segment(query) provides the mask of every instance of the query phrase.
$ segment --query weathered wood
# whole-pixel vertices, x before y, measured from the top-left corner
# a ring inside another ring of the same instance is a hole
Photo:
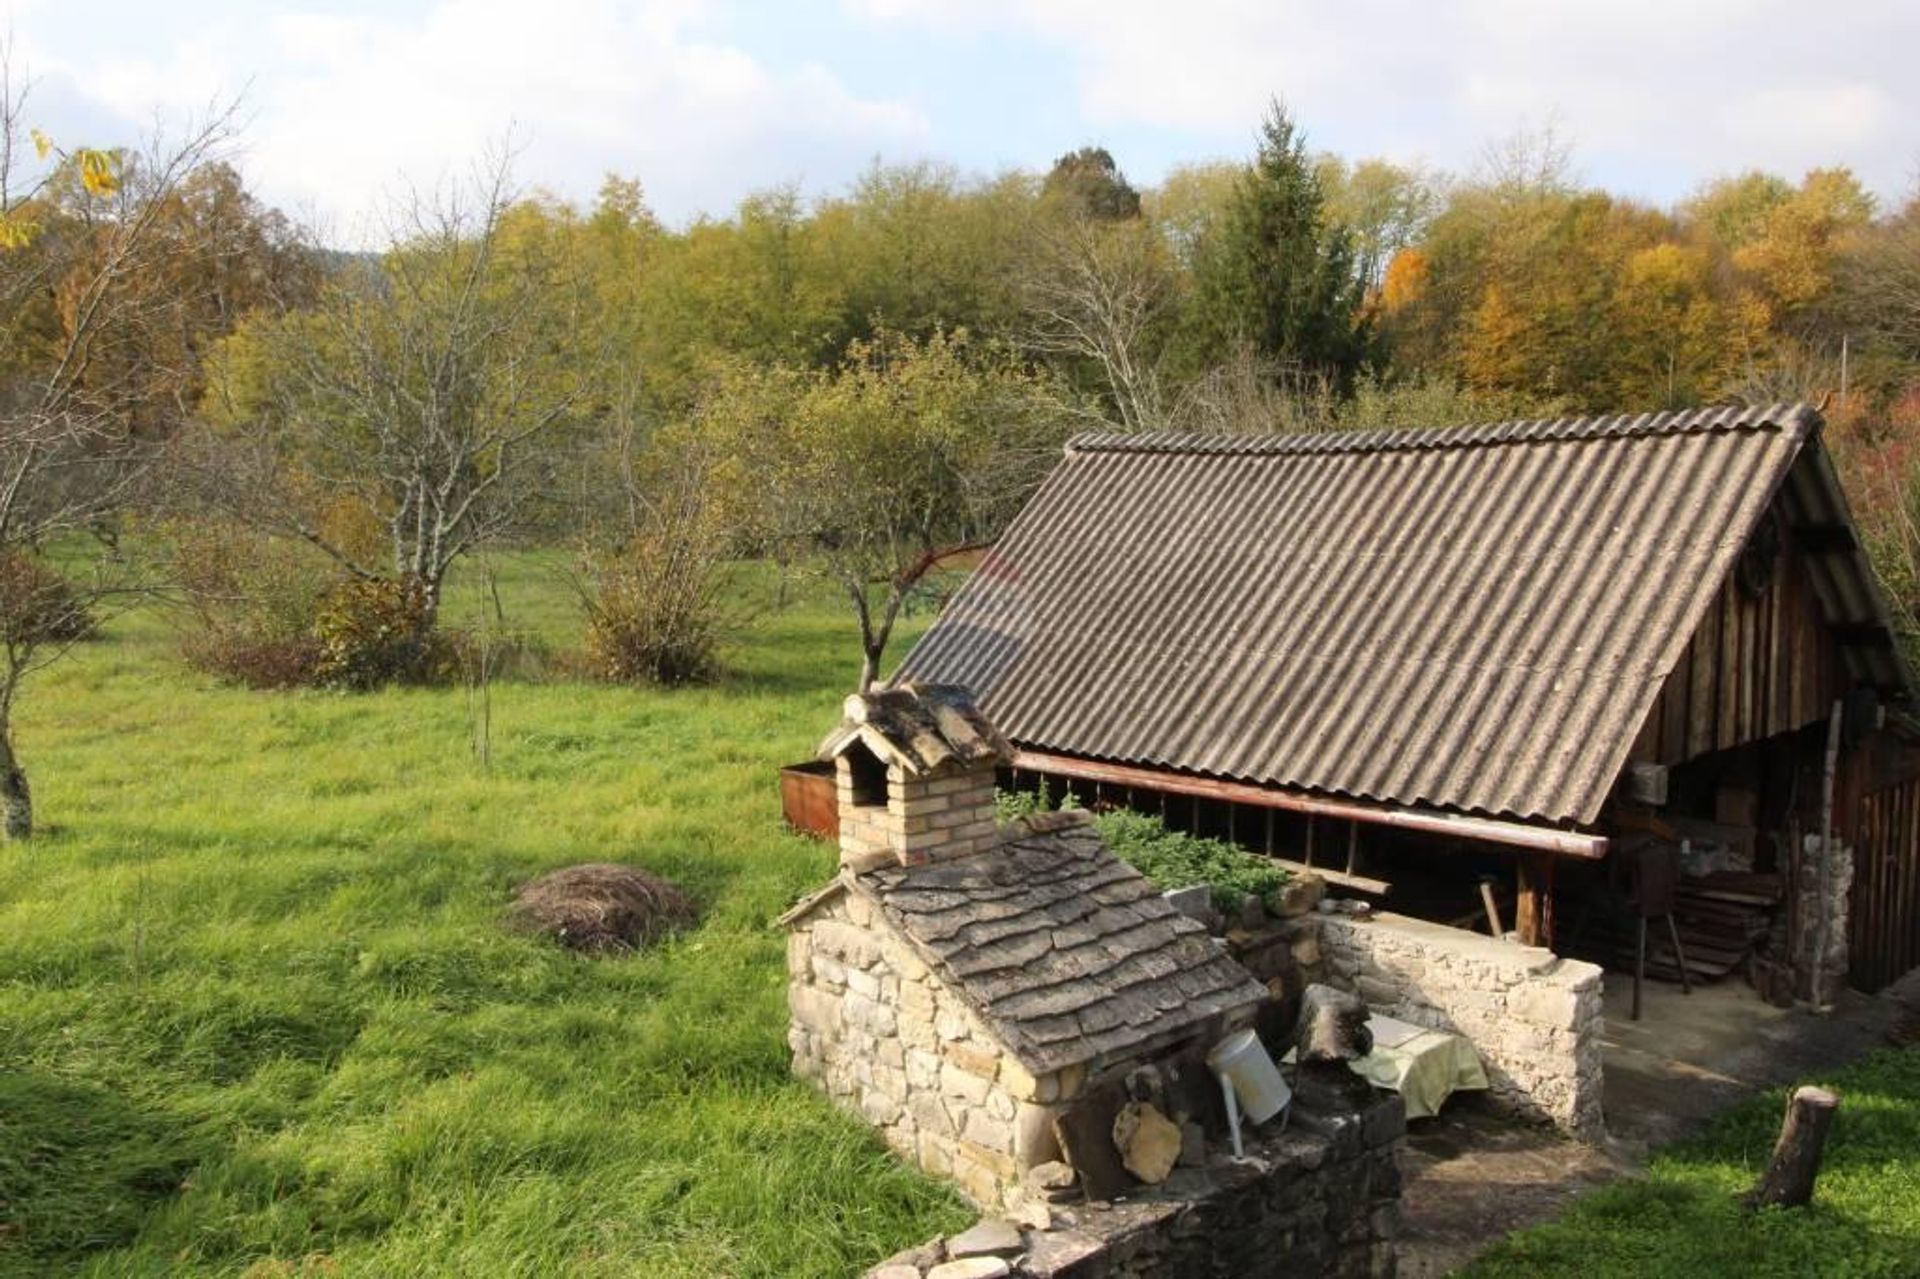
[[[1781,1130],[1768,1164],[1745,1201],[1752,1207],[1799,1207],[1811,1202],[1829,1131],[1840,1100],[1831,1090],[1807,1085],[1797,1089],[1789,1100]]]
[[[1594,859],[1606,857],[1610,846],[1607,836],[1528,823],[1334,799],[1290,791],[1022,749],[1014,760],[1021,769],[1086,781],[1106,780],[1171,794],[1203,797],[1454,837],[1463,840],[1527,848],[1567,856]]]
[[[1484,878],[1478,884],[1491,936],[1499,939],[1504,933],[1492,883]]]
[[[1536,946],[1541,945],[1540,914],[1540,886],[1536,868],[1531,859],[1523,857],[1517,861],[1517,878],[1515,931],[1521,945]]]

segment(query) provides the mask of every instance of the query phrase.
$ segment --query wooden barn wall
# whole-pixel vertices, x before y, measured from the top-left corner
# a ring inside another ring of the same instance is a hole
[[[1855,878],[1850,898],[1850,980],[1857,988],[1868,991],[1879,990],[1920,963],[1920,780],[1868,794],[1862,802],[1855,844]]]
[[[1849,976],[1854,987],[1875,992],[1920,964],[1920,754],[1896,741],[1891,734],[1878,734],[1866,747],[1848,753],[1836,791],[1836,827],[1854,850],[1854,878],[1849,900]]]
[[[1828,716],[1832,701],[1844,689],[1836,647],[1823,621],[1803,560],[1791,545],[1783,545],[1770,588],[1756,597],[1744,592],[1730,573],[1659,695],[1637,739],[1632,759],[1671,765],[1704,754],[1797,729]]]

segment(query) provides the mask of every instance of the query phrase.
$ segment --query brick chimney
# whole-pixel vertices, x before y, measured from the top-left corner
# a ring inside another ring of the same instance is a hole
[[[996,769],[1011,756],[1011,749],[978,711],[965,690],[954,686],[909,684],[848,697],[841,726],[822,744],[820,755],[835,761],[842,867],[857,872],[888,864],[911,865],[968,854],[992,846],[997,837],[994,804]]]

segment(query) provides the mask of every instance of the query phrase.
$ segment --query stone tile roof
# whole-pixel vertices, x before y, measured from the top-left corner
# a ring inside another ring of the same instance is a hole
[[[951,762],[966,767],[1011,759],[1012,747],[977,709],[968,690],[954,685],[910,683],[847,697],[842,722],[821,744],[817,756],[832,759],[858,740],[882,760],[896,764],[913,774],[924,774]]]
[[[1049,814],[1012,827],[995,849],[923,865],[882,868],[859,875],[853,885],[870,898],[1029,1071],[1038,1075],[1175,1041],[1220,1015],[1255,1005],[1267,992],[1202,926],[1173,909],[1143,876],[1111,853],[1099,833],[1078,814]]]

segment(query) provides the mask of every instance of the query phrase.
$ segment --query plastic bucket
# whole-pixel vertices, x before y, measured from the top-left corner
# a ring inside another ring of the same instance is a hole
[[[1230,1089],[1241,1113],[1255,1124],[1263,1123],[1284,1111],[1291,1100],[1291,1091],[1283,1080],[1277,1067],[1252,1030],[1244,1029],[1230,1035],[1215,1046],[1207,1055],[1208,1065]]]

